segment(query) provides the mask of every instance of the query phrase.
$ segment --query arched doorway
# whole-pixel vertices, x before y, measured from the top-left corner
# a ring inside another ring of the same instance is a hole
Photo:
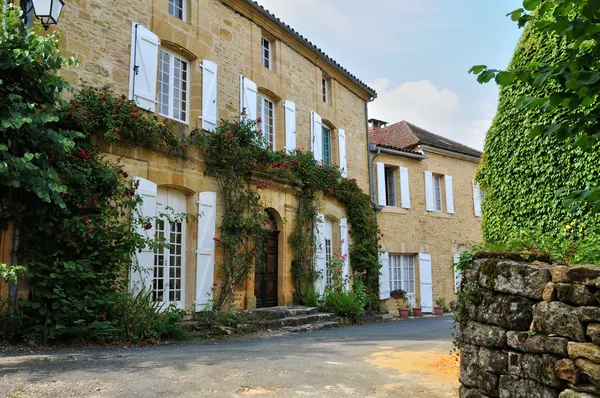
[[[279,232],[275,216],[271,211],[267,211],[267,224],[264,234],[264,248],[263,253],[255,269],[254,294],[256,298],[256,306],[257,308],[278,306],[278,260]]]

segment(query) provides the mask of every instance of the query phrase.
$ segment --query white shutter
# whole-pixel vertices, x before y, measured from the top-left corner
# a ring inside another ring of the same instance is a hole
[[[257,120],[257,99],[258,91],[256,83],[244,76],[241,76],[240,81],[240,113],[245,110],[247,119],[255,121]]]
[[[138,106],[151,112],[155,112],[156,100],[156,91],[158,64],[159,37],[143,26],[133,22],[132,25],[132,40],[130,62],[130,70],[129,99],[136,101]]]
[[[341,172],[342,177],[348,177],[347,168],[347,163],[346,142],[345,129],[338,129],[338,138],[339,160],[339,165]]]
[[[455,252],[453,260],[454,280],[454,290],[456,294],[460,289],[460,285],[462,280],[462,276],[461,271],[456,268],[456,264],[460,261],[460,254]]]
[[[445,182],[446,197],[446,201],[447,213],[450,214],[454,214],[454,208],[453,187],[453,183],[452,176],[446,175],[444,176]]]
[[[419,256],[419,265],[420,287],[420,304],[423,312],[433,312],[433,303],[432,280],[432,267],[431,256],[430,254],[420,253]]]
[[[425,179],[425,185],[426,207],[426,211],[435,211],[434,198],[433,179],[433,175],[431,171],[424,171]]]
[[[316,282],[316,287],[317,291],[321,296],[324,293],[326,284],[326,269],[325,236],[325,219],[323,213],[318,213],[316,221],[315,229],[316,237],[316,251],[315,255],[316,265],[316,269],[320,274]]]
[[[378,204],[382,206],[386,206],[387,201],[386,194],[385,170],[385,164],[377,161],[377,184],[378,200]]]
[[[198,228],[196,258],[196,284],[195,311],[210,310],[213,308],[205,308],[213,298],[213,292],[215,253],[215,242],[214,240],[216,228],[216,192],[202,192],[199,194],[198,209]]]
[[[155,219],[157,211],[157,185],[151,181],[135,176],[133,182],[138,184],[136,194],[140,196],[143,201],[137,205],[137,211],[134,216],[143,218],[152,217],[152,228],[146,230],[144,223],[137,223],[136,228],[136,232],[147,239],[154,239],[155,233]],[[152,289],[152,285],[154,261],[154,252],[150,247],[146,246],[137,254],[134,262],[131,266],[129,274],[130,292],[135,294],[144,289],[148,290]]]
[[[381,265],[379,279],[379,296],[381,300],[389,299],[391,291],[390,290],[390,277],[389,258],[389,254],[386,252],[384,252],[379,254],[379,261]]]
[[[284,101],[285,117],[285,132],[286,136],[285,141],[285,148],[288,153],[290,153],[296,150],[296,107],[294,102],[288,101]]]
[[[311,147],[313,154],[313,156],[320,164],[323,160],[322,131],[322,119],[320,115],[315,112],[311,112]]]
[[[342,278],[347,287],[348,278],[349,272],[349,244],[348,227],[348,223],[347,218],[342,218],[339,222],[340,237],[341,243],[341,256],[346,255],[346,259],[344,261],[344,266],[342,274]]]
[[[215,131],[217,124],[218,117],[217,96],[217,64],[207,60],[203,60],[203,66],[202,111],[202,128],[209,131]]]
[[[477,182],[473,181],[473,192],[474,208],[474,212],[475,216],[479,217],[482,215],[481,208],[481,201],[480,190],[479,186]]]
[[[401,200],[401,204],[402,208],[408,209],[411,207],[410,200],[410,192],[409,183],[408,168],[404,167],[400,167],[400,180]]]

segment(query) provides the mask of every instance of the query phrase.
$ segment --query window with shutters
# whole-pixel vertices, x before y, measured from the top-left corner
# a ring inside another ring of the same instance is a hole
[[[262,65],[267,68],[271,70],[272,60],[272,42],[263,36],[261,39],[261,55]]]
[[[405,291],[408,297],[414,297],[415,291],[415,255],[390,255],[389,261],[390,277],[390,291],[401,289]]]
[[[275,149],[275,109],[274,102],[263,95],[258,95],[257,97],[258,127],[262,132],[268,148]]]
[[[440,212],[442,211],[442,191],[441,178],[443,178],[439,175],[435,175],[434,174],[433,179],[434,201],[435,211]]]
[[[398,168],[392,167],[385,167],[386,202],[386,206],[396,206],[396,169]]]
[[[164,116],[183,122],[187,123],[189,102],[188,98],[189,94],[189,69],[188,62],[182,58],[165,50],[160,50],[159,80],[159,113]]]
[[[331,133],[331,129],[323,125],[322,130],[322,139],[323,161],[324,164],[332,164]]]
[[[186,20],[186,12],[187,0],[169,0],[169,14],[170,14],[176,17],[181,20]]]

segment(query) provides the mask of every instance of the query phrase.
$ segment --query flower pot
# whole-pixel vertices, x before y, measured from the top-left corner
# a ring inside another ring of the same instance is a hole
[[[422,308],[413,308],[413,316],[416,317],[422,317]]]
[[[403,308],[399,309],[399,315],[401,319],[408,319],[409,315],[409,311],[408,308]]]
[[[396,299],[400,299],[404,298],[404,294],[403,294],[399,292],[392,292],[391,295],[392,298]]]
[[[437,316],[442,316],[444,312],[444,311],[443,307],[439,307],[435,306],[434,309],[434,315]]]

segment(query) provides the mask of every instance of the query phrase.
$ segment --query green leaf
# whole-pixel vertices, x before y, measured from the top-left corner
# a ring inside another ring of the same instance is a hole
[[[541,3],[541,0],[524,0],[523,3],[524,8],[529,11],[533,11],[539,7]]]
[[[587,85],[591,85],[597,83],[600,79],[600,72],[596,71],[581,71],[579,74],[577,81],[581,84]]]
[[[516,76],[512,73],[504,71],[497,73],[495,80],[497,84],[502,85],[509,85],[515,81],[516,80]]]
[[[507,14],[506,15],[506,16],[510,16],[512,21],[519,21],[522,15],[525,10],[523,8],[519,8],[519,9],[513,11]]]
[[[28,152],[24,154],[24,158],[29,161],[33,160],[34,156],[34,155]]]
[[[537,87],[541,87],[551,75],[551,72],[549,71],[544,71],[546,72],[539,73],[535,78],[533,82],[533,86]]]
[[[487,65],[475,65],[470,69],[468,73],[478,75],[486,69],[487,69]]]
[[[522,97],[518,99],[517,104],[517,108],[521,108],[528,107],[533,103],[539,99],[535,97]]]

